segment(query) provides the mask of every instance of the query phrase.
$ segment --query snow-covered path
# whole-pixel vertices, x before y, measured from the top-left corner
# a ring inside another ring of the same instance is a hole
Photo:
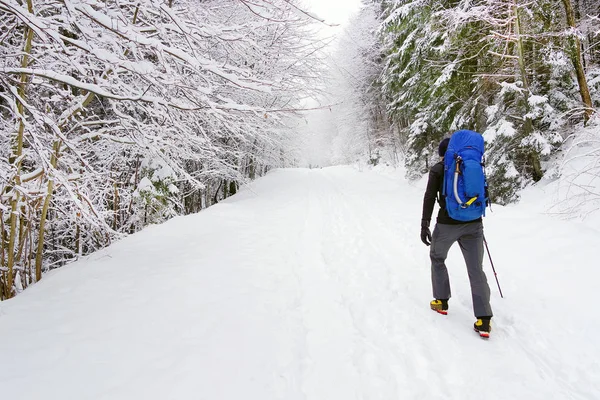
[[[275,170],[231,199],[198,214],[149,228],[87,258],[55,272],[13,300],[0,304],[0,392],[3,399],[197,399],[218,400],[483,399],[600,399],[600,391],[600,318],[595,308],[599,277],[596,247],[600,244],[600,232],[576,223],[553,220],[525,206],[497,207],[486,220],[486,233],[506,299],[500,299],[488,262],[485,266],[493,293],[494,327],[490,341],[483,341],[472,330],[473,317],[467,276],[458,247],[451,250],[449,263],[453,292],[449,316],[443,317],[427,309],[431,294],[427,248],[419,240],[422,186],[411,186],[396,175],[339,167],[320,170]]]

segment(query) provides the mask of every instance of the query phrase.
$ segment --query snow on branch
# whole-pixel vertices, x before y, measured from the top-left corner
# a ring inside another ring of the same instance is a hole
[[[325,58],[322,41],[312,37],[310,24],[320,19],[286,0],[178,0],[170,8],[161,1],[101,2],[94,0],[64,0],[55,2],[0,0],[0,12],[6,16],[0,38],[0,193],[4,235],[23,237],[16,229],[29,229],[33,240],[41,243],[21,258],[15,253],[15,268],[27,259],[37,259],[36,248],[49,250],[39,259],[43,270],[103,247],[119,236],[178,215],[198,211],[231,194],[240,185],[291,158],[285,155],[286,138],[291,134],[287,116],[302,110],[302,99],[320,90],[316,85]],[[14,208],[22,222],[11,226],[9,210]],[[44,236],[46,231],[55,235],[52,242]],[[10,285],[0,275],[0,287]]]

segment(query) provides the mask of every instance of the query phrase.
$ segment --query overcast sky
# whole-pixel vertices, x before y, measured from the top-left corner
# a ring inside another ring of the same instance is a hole
[[[302,1],[310,11],[316,14],[321,18],[326,19],[328,23],[344,25],[353,14],[357,12],[360,7],[360,0],[302,0]]]

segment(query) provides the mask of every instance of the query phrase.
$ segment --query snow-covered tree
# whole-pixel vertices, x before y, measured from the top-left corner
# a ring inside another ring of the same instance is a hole
[[[383,67],[380,48],[377,36],[378,27],[380,23],[378,5],[369,1],[364,1],[358,14],[351,19],[347,27],[336,43],[337,51],[332,57],[332,76],[330,80],[329,90],[331,103],[336,104],[332,110],[336,133],[333,138],[333,158],[335,163],[351,163],[366,157],[371,163],[376,164],[382,158],[382,153],[392,149],[389,159],[395,160],[396,156],[394,151],[397,142],[387,116],[379,78]]]
[[[286,119],[312,87],[320,69],[319,42],[311,37],[311,24],[315,20],[290,0],[172,0],[138,0],[134,1],[66,0],[61,2],[0,0],[2,35],[0,39],[0,145],[2,247],[0,297],[12,297],[16,275],[23,286],[41,278],[43,270],[62,265],[66,260],[102,247],[116,237],[178,214],[197,211],[235,192],[238,185],[280,162],[286,131]]]
[[[408,149],[407,165],[412,175],[420,176],[437,156],[435,148],[440,139],[452,131],[463,128],[473,129],[483,133],[488,145],[488,162],[492,194],[496,201],[503,202],[514,200],[518,189],[529,182],[541,179],[545,170],[544,163],[560,146],[573,124],[584,122],[593,111],[584,93],[584,76],[576,71],[587,59],[576,55],[579,46],[573,38],[581,36],[574,29],[574,18],[568,18],[565,4],[552,1],[524,2],[520,0],[437,1],[419,0],[380,1],[384,18],[381,40],[386,59],[382,80],[388,104],[388,111],[406,138]],[[594,18],[586,17],[586,32],[595,22]],[[595,67],[588,64],[588,74],[595,77]],[[590,91],[592,100],[598,90],[592,85]]]

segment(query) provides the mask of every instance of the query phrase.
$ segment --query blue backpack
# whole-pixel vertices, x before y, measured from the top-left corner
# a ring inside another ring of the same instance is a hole
[[[484,216],[487,203],[487,184],[484,169],[484,140],[482,135],[476,132],[468,130],[461,130],[453,133],[444,157],[444,180],[442,195],[445,199],[448,213],[451,218],[460,221],[472,221]]]

